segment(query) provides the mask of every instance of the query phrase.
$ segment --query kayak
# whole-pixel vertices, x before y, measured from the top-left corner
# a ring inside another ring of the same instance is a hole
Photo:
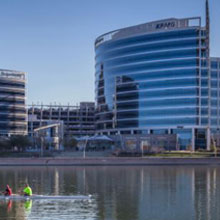
[[[65,196],[61,195],[60,196],[56,195],[52,196],[54,195],[48,196],[50,195],[36,195],[28,196],[16,195],[12,195],[10,196],[0,196],[0,200],[89,200],[91,199],[91,195],[85,196],[87,195],[78,195],[72,196],[74,195],[69,196]]]

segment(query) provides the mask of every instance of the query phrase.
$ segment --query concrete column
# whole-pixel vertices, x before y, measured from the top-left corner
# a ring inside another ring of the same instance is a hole
[[[192,128],[192,141],[191,145],[192,147],[192,151],[195,151],[195,128]]]
[[[168,129],[168,134],[171,134],[171,129]]]
[[[59,126],[54,127],[54,133],[55,137],[58,137],[59,136],[59,132],[58,127]]]

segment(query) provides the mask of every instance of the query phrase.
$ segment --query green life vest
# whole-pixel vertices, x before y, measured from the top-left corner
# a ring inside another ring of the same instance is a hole
[[[26,187],[23,192],[27,195],[30,196],[32,196],[32,189],[30,187]]]

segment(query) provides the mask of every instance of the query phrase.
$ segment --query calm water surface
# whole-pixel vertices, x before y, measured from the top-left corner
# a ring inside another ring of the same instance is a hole
[[[92,201],[56,201],[46,200],[21,202],[9,201],[0,201],[0,219],[3,220],[30,220],[41,220],[45,219],[58,220],[82,220],[183,220],[220,220],[220,167],[163,166],[152,166],[148,167],[132,166],[127,167],[27,167],[0,167],[0,191],[4,190],[6,184],[10,184],[14,193],[21,191],[25,182],[29,182],[35,194],[50,195],[74,195],[81,194],[85,195],[89,194],[93,195]]]

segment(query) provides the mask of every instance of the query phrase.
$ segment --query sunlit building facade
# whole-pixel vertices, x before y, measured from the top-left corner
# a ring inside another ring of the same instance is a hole
[[[0,136],[23,135],[27,135],[27,113],[25,103],[26,105],[26,73],[17,71],[0,69]]]
[[[152,22],[113,31],[98,37],[95,42],[96,62],[95,80],[97,113],[96,118],[97,122],[96,125],[98,133],[111,135],[122,134],[177,134],[180,149],[187,149],[210,148],[210,143],[213,132],[218,132],[219,124],[219,58],[210,58],[209,51],[209,18],[208,1],[206,7],[206,25],[202,26],[200,17],[177,19],[174,18]]]

